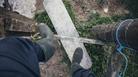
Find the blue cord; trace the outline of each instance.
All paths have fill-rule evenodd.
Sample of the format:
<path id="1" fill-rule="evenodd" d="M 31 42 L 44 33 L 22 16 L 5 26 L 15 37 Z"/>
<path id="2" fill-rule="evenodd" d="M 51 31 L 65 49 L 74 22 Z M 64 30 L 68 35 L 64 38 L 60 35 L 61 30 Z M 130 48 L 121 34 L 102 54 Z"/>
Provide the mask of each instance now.
<path id="1" fill-rule="evenodd" d="M 118 52 L 124 57 L 125 61 L 125 67 L 123 71 L 123 72 L 120 73 L 119 77 L 124 77 L 128 66 L 128 60 L 127 56 L 121 51 L 125 48 L 129 48 L 124 46 L 123 46 L 120 41 L 118 35 L 119 37 L 119 32 L 121 25 L 125 22 L 129 20 L 126 20 L 122 22 L 119 24 L 119 26 L 116 31 L 116 40 L 119 46 L 117 49 Z"/>
<path id="2" fill-rule="evenodd" d="M 117 51 L 124 57 L 125 61 L 125 67 L 123 71 L 124 72 L 120 72 L 122 73 L 118 76 L 120 77 L 124 77 L 128 66 L 128 60 L 127 56 L 123 53 L 122 54 L 122 50 L 125 48 L 120 47 L 116 49 L 118 50 Z"/>

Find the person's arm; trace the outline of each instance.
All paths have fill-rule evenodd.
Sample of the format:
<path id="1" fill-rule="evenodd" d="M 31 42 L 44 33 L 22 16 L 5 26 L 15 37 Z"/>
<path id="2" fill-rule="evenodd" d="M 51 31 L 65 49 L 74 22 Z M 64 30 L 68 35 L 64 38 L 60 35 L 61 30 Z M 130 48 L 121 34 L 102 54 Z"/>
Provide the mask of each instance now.
<path id="1" fill-rule="evenodd" d="M 119 23 L 115 25 L 107 25 L 103 26 L 103 25 L 93 27 L 92 29 L 92 33 L 94 33 L 96 39 L 100 40 L 104 42 L 115 42 L 117 46 L 118 45 L 122 45 L 124 47 L 136 50 L 137 52 L 138 50 L 138 35 L 137 37 L 138 33 L 138 19 L 129 19 L 122 21 Z"/>
<path id="2" fill-rule="evenodd" d="M 43 39 L 37 41 L 36 43 L 31 41 L 32 40 L 22 38 L 14 37 L 7 37 L 1 40 L 0 41 L 0 71 L 1 71 L 0 74 L 1 77 L 40 77 L 39 64 L 40 61 L 48 61 L 53 55 L 55 51 L 55 47 L 52 39 L 50 39 L 50 37 L 52 33 L 48 33 L 51 32 L 49 28 L 48 29 L 46 25 L 39 24 L 39 28 L 43 28 L 43 30 L 40 29 L 40 32 L 41 34 L 44 33 L 45 37 L 43 37 Z M 47 31 L 44 31 L 45 30 Z"/>

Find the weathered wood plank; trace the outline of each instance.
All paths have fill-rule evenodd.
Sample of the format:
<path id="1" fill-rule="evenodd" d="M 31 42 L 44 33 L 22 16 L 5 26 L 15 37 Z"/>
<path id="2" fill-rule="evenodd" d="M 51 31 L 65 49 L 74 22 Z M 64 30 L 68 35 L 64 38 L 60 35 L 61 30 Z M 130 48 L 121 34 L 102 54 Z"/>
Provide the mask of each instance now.
<path id="1" fill-rule="evenodd" d="M 62 0 L 44 0 L 44 5 L 47 12 L 56 30 L 58 34 L 59 35 L 63 36 L 76 37 L 77 37 L 78 39 L 79 35 L 69 15 L 64 5 Z M 77 39 L 73 41 L 71 40 L 62 40 L 61 38 L 62 45 L 63 43 L 64 48 L 66 51 L 68 55 L 70 60 L 72 61 L 72 59 L 74 52 L 77 47 L 81 47 L 83 49 L 84 53 L 83 58 L 81 62 L 82 67 L 86 68 L 90 68 L 92 64 L 91 60 L 88 54 L 86 49 L 83 44 L 84 43 L 79 43 L 79 41 Z"/>
<path id="2" fill-rule="evenodd" d="M 10 11 L 7 10 L 1 7 L 0 8 L 0 18 L 6 19 L 10 19 L 12 21 L 6 21 L 10 23 L 10 26 L 6 27 L 6 29 L 7 27 L 9 31 L 13 31 L 26 32 L 35 32 L 36 30 L 36 26 L 35 28 L 36 24 L 36 21 L 33 20 L 24 16 L 14 12 Z"/>

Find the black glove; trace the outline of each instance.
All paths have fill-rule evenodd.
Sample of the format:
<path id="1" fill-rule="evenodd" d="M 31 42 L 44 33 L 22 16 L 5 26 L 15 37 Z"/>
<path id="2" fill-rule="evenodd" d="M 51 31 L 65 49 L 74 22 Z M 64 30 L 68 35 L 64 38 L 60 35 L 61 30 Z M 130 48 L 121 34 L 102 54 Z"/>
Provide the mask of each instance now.
<path id="1" fill-rule="evenodd" d="M 42 36 L 42 39 L 37 41 L 36 43 L 39 44 L 43 51 L 45 56 L 45 61 L 48 61 L 53 55 L 55 51 L 55 46 L 53 37 L 54 37 L 53 33 L 47 25 L 43 23 L 40 23 L 38 26 L 39 31 L 41 36 Z"/>
<path id="2" fill-rule="evenodd" d="M 84 68 L 80 66 L 81 61 L 83 57 L 83 52 L 82 48 L 77 48 L 75 51 L 74 55 L 73 56 L 72 66 L 71 67 L 72 77 L 95 77 L 93 73 L 90 73 L 92 72 L 88 69 L 84 69 Z"/>
<path id="3" fill-rule="evenodd" d="M 82 68 L 80 65 L 81 61 L 83 57 L 83 52 L 82 48 L 78 47 L 75 51 L 74 55 L 73 56 L 72 64 L 71 69 L 72 73 L 73 73 L 77 70 Z"/>

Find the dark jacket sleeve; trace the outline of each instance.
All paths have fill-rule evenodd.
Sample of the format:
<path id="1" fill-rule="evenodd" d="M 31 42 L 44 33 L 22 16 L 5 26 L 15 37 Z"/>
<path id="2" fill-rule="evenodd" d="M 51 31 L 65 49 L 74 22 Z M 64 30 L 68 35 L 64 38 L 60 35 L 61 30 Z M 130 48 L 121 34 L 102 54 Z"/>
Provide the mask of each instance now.
<path id="1" fill-rule="evenodd" d="M 40 77 L 39 65 L 39 61 L 43 61 L 44 57 L 44 55 L 41 48 L 40 47 L 40 46 L 35 43 L 34 43 L 30 40 L 21 38 L 9 37 L 11 38 L 7 38 L 0 40 L 0 77 Z"/>

